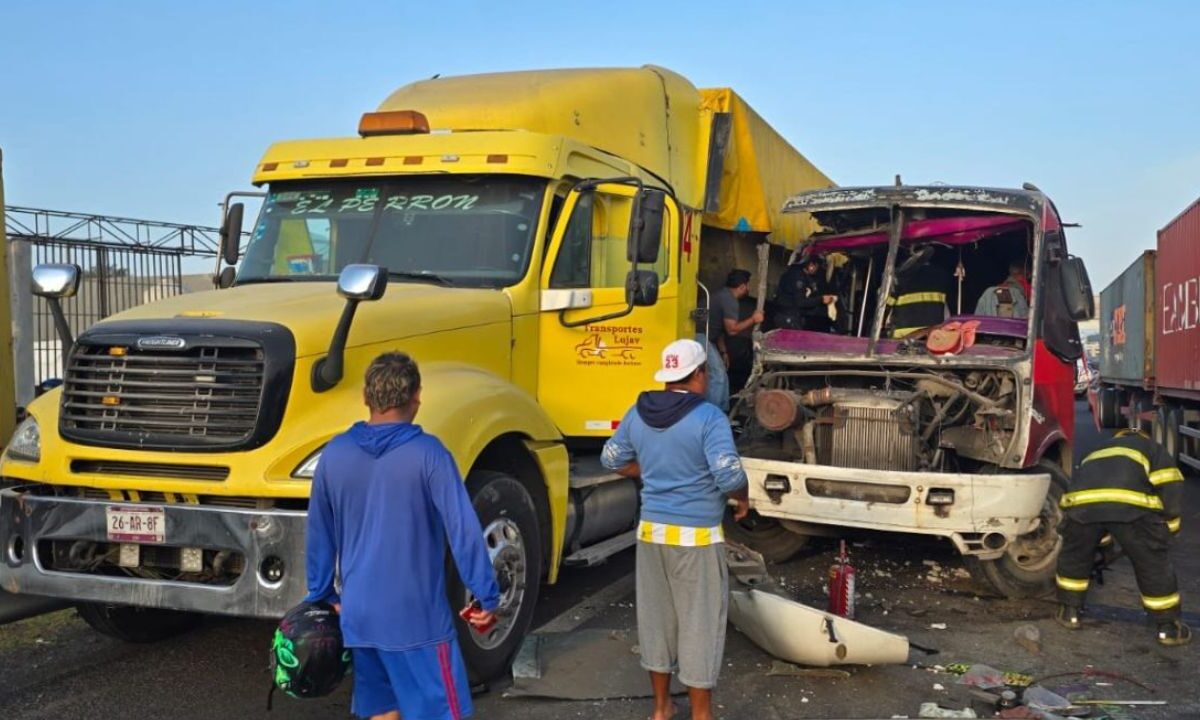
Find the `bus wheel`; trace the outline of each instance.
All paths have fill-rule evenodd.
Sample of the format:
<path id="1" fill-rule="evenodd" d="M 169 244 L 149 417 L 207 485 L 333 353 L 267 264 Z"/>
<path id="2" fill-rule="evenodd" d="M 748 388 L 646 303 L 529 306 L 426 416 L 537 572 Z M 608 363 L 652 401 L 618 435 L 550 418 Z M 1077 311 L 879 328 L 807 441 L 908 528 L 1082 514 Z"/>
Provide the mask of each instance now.
<path id="1" fill-rule="evenodd" d="M 809 536 L 793 532 L 782 525 L 779 521 L 762 516 L 752 509 L 747 517 L 740 521 L 733 521 L 732 512 L 727 510 L 723 525 L 725 534 L 728 539 L 746 546 L 762 555 L 765 561 L 772 564 L 785 562 L 800 552 L 809 543 Z"/>
<path id="2" fill-rule="evenodd" d="M 992 560 L 981 560 L 971 557 L 964 558 L 966 566 L 977 583 L 1001 596 L 1014 599 L 1040 597 L 1054 590 L 1057 559 L 1062 543 L 1057 529 L 1063 516 L 1058 504 L 1067 487 L 1068 478 L 1057 463 L 1044 459 L 1038 464 L 1036 471 L 1050 474 L 1051 481 L 1040 515 L 1040 523 L 1035 530 L 1012 541 L 1002 556 Z"/>
<path id="3" fill-rule="evenodd" d="M 496 573 L 500 591 L 500 604 L 496 612 L 498 622 L 484 634 L 476 632 L 456 613 L 475 598 L 461 581 L 452 560 L 448 558 L 448 592 L 463 655 L 473 681 L 490 681 L 505 672 L 529 629 L 539 590 L 542 551 L 535 504 L 524 485 L 511 475 L 491 471 L 474 471 L 468 476 L 466 484 L 483 531 L 488 553 Z"/>

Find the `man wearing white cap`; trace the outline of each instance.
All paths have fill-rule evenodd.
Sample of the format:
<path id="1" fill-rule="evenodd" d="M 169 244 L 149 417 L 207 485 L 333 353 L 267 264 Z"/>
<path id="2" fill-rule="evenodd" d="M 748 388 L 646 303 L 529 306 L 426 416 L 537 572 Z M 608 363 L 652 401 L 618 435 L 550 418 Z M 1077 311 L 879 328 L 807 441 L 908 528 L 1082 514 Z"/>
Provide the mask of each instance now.
<path id="1" fill-rule="evenodd" d="M 637 616 L 641 663 L 650 674 L 655 700 L 654 720 L 669 720 L 675 713 L 669 694 L 670 674 L 677 672 L 681 683 L 688 687 L 692 719 L 711 720 L 711 697 L 722 663 L 727 616 L 728 582 L 721 525 L 727 498 L 736 499 L 738 520 L 748 512 L 747 481 L 726 415 L 704 398 L 707 384 L 706 355 L 702 344 L 685 338 L 669 344 L 662 353 L 662 366 L 654 378 L 665 385 L 665 390 L 643 392 L 602 451 L 602 463 L 611 470 L 642 479 L 641 510 L 636 565 Z"/>

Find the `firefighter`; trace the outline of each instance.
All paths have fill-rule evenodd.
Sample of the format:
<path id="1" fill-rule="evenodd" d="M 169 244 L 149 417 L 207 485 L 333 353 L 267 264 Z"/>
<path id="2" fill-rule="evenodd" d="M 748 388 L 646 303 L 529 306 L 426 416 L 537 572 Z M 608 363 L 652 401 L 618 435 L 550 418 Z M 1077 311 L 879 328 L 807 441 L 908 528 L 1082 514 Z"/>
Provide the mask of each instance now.
<path id="1" fill-rule="evenodd" d="M 949 315 L 947 307 L 947 291 L 952 285 L 950 274 L 944 269 L 932 262 L 934 248 L 928 245 L 909 249 L 908 257 L 896 268 L 894 294 L 888 300 L 893 338 L 901 338 L 925 328 L 942 324 Z"/>
<path id="2" fill-rule="evenodd" d="M 1071 630 L 1080 628 L 1079 614 L 1089 587 L 1095 553 L 1110 533 L 1132 562 L 1143 606 L 1157 625 L 1157 641 L 1164 646 L 1183 645 L 1191 640 L 1191 630 L 1181 622 L 1180 594 L 1168 554 L 1170 540 L 1180 529 L 1184 478 L 1165 450 L 1141 432 L 1122 431 L 1103 447 L 1084 458 L 1060 503 L 1065 515 L 1059 530 L 1063 541 L 1056 574 L 1059 604 L 1056 621 Z"/>
<path id="3" fill-rule="evenodd" d="M 836 303 L 837 297 L 829 287 L 824 274 L 824 259 L 816 254 L 807 254 L 787 268 L 780 279 L 775 301 L 777 310 L 774 319 L 776 325 L 782 328 L 826 332 L 832 332 L 833 328 L 828 307 Z"/>

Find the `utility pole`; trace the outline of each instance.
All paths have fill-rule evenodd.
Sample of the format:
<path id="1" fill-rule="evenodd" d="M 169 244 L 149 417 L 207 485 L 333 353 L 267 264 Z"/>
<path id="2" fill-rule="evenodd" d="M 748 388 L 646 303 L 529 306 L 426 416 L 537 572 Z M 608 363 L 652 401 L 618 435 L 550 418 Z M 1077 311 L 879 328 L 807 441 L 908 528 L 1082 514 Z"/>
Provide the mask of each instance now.
<path id="1" fill-rule="evenodd" d="M 7 236 L 6 232 L 0 232 L 0 282 L 3 286 L 0 290 L 0 328 L 9 327 L 10 333 L 0 333 L 0 444 L 7 444 L 14 428 L 16 416 L 16 407 L 14 395 L 14 375 L 13 330 L 10 306 Z M 4 202 L 3 187 L 3 154 L 0 150 L 0 217 L 3 217 Z"/>

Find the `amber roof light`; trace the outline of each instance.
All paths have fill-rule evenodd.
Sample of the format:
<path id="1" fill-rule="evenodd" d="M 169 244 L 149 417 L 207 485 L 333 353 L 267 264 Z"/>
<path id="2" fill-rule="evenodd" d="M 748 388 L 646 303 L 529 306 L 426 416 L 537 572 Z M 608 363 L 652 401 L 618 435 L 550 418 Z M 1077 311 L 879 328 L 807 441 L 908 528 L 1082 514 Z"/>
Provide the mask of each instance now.
<path id="1" fill-rule="evenodd" d="M 401 111 L 385 111 L 364 113 L 360 121 L 358 132 L 360 136 L 365 137 L 399 134 L 428 134 L 430 130 L 427 118 L 420 112 L 408 110 Z"/>

